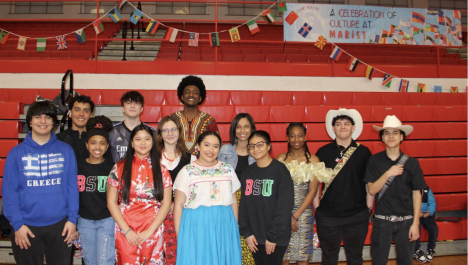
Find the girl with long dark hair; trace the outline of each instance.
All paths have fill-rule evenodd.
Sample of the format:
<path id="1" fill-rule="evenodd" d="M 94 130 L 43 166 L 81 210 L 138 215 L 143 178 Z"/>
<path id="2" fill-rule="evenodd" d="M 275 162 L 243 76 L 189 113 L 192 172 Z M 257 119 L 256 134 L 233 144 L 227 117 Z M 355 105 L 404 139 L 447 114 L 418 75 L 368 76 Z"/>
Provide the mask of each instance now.
<path id="1" fill-rule="evenodd" d="M 160 165 L 155 139 L 153 137 L 153 132 L 147 125 L 141 124 L 134 128 L 130 136 L 130 141 L 125 158 L 117 163 L 112 170 L 108 179 L 108 207 L 116 223 L 116 256 L 117 264 L 165 264 L 163 235 L 164 229 L 163 222 L 171 206 L 172 183 L 170 175 L 167 169 Z"/>
<path id="2" fill-rule="evenodd" d="M 248 143 L 249 154 L 257 161 L 245 169 L 241 178 L 242 192 L 239 218 L 240 232 L 243 235 L 257 265 L 281 265 L 285 251 L 289 243 L 291 232 L 291 219 L 290 214 L 293 208 L 294 202 L 294 193 L 293 184 L 290 173 L 285 165 L 271 157 L 269 153 L 271 149 L 271 140 L 269 134 L 261 130 L 252 133 L 249 138 Z"/>
<path id="3" fill-rule="evenodd" d="M 225 162 L 231 165 L 235 169 L 236 175 L 240 177 L 244 169 L 255 162 L 255 160 L 249 153 L 247 147 L 248 143 L 248 139 L 252 133 L 256 130 L 255 124 L 252 117 L 247 113 L 238 113 L 232 121 L 229 132 L 230 138 L 230 143 L 222 146 L 219 155 L 219 161 Z M 248 247 L 243 236 L 241 236 L 242 256 L 242 265 L 255 265 L 252 253 Z M 236 192 L 237 198 L 237 202 L 240 203 L 241 192 L 240 189 Z"/>
<path id="4" fill-rule="evenodd" d="M 174 220 L 176 232 L 178 236 L 178 246 L 177 265 L 241 265 L 241 251 L 239 231 L 237 224 L 238 208 L 236 200 L 236 192 L 240 187 L 240 183 L 232 167 L 228 164 L 217 160 L 222 141 L 219 135 L 214 132 L 203 132 L 197 140 L 197 147 L 199 151 L 199 158 L 185 167 L 180 171 L 174 184 L 175 195 L 174 212 Z"/>

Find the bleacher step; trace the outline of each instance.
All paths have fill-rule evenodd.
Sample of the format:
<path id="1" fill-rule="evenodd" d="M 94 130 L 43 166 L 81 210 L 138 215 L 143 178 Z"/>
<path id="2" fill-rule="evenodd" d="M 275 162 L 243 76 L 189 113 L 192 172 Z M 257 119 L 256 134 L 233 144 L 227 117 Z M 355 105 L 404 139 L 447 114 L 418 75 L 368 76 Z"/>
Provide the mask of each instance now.
<path id="1" fill-rule="evenodd" d="M 142 57 L 146 56 L 153 57 L 153 59 L 157 56 L 158 52 L 157 50 L 140 50 L 134 49 L 136 50 L 126 50 L 126 56 L 129 57 Z M 99 56 L 119 56 L 123 55 L 123 49 L 121 50 L 110 50 L 104 49 L 100 54 L 99 52 Z"/>
<path id="2" fill-rule="evenodd" d="M 140 45 L 134 44 L 134 50 L 143 51 L 158 51 L 160 47 L 159 45 Z M 104 49 L 105 50 L 118 50 L 123 51 L 124 45 L 122 44 L 109 43 Z M 126 50 L 130 50 L 131 46 L 131 44 L 127 43 L 126 48 Z"/>
<path id="3" fill-rule="evenodd" d="M 156 45 L 161 46 L 162 41 L 134 41 L 134 45 Z M 109 43 L 123 45 L 124 43 L 124 41 L 113 41 Z M 131 41 L 127 41 L 127 46 L 131 44 Z"/>
<path id="4" fill-rule="evenodd" d="M 126 57 L 127 61 L 154 61 L 155 57 L 143 57 L 138 56 L 134 57 Z M 120 61 L 122 60 L 122 56 L 103 56 L 99 55 L 98 58 L 98 60 L 112 61 Z"/>

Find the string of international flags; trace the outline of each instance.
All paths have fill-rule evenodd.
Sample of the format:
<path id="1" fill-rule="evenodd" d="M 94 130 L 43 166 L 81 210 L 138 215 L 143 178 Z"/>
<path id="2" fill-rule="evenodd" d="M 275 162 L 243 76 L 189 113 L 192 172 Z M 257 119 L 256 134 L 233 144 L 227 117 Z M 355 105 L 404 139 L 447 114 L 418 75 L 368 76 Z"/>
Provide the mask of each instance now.
<path id="1" fill-rule="evenodd" d="M 273 3 L 272 5 L 255 17 L 248 21 L 230 29 L 216 32 L 200 33 L 181 30 L 166 25 L 150 17 L 137 8 L 131 3 L 126 0 L 119 0 L 118 4 L 99 18 L 82 28 L 72 32 L 58 36 L 38 38 L 22 36 L 5 30 L 0 28 L 0 44 L 5 44 L 10 34 L 19 37 L 17 49 L 24 50 L 28 39 L 37 39 L 37 52 L 45 51 L 46 47 L 46 40 L 55 38 L 58 50 L 67 49 L 66 38 L 65 36 L 74 34 L 79 44 L 86 42 L 85 28 L 92 25 L 96 33 L 99 34 L 105 30 L 101 20 L 108 15 L 115 23 L 119 22 L 122 18 L 120 11 L 128 4 L 134 8 L 134 10 L 130 17 L 130 22 L 136 25 L 142 17 L 147 17 L 151 19 L 145 31 L 154 36 L 160 25 L 161 26 L 168 28 L 164 39 L 174 43 L 179 32 L 189 33 L 189 46 L 197 47 L 200 34 L 204 34 L 209 35 L 210 45 L 212 47 L 220 46 L 219 34 L 228 31 L 232 42 L 236 42 L 240 40 L 239 27 L 247 25 L 252 36 L 260 31 L 256 21 L 261 15 L 270 23 L 276 22 L 276 18 L 271 11 L 272 6 L 277 5 L 278 12 L 282 12 L 287 11 L 286 2 Z M 327 40 L 324 36 L 320 35 L 314 45 L 316 47 L 322 51 L 328 42 L 335 47 L 329 57 L 335 61 L 339 60 L 343 53 L 349 55 L 350 59 L 347 65 L 347 69 L 354 72 L 359 64 L 364 64 L 367 68 L 364 76 L 372 81 L 375 70 L 384 74 L 382 85 L 384 87 L 390 88 L 393 80 L 400 78 L 399 89 L 400 92 L 407 92 L 409 87 L 410 81 L 385 72 L 366 63 L 358 59 L 351 54 L 345 51 L 333 42 Z M 314 29 L 308 23 L 304 23 L 298 32 L 301 36 L 305 37 Z M 285 19 L 291 26 L 299 17 L 293 10 Z M 417 83 L 417 92 L 427 92 L 427 84 Z M 434 85 L 434 92 L 442 92 L 442 86 Z M 453 93 L 458 93 L 458 87 L 452 86 L 450 90 Z"/>

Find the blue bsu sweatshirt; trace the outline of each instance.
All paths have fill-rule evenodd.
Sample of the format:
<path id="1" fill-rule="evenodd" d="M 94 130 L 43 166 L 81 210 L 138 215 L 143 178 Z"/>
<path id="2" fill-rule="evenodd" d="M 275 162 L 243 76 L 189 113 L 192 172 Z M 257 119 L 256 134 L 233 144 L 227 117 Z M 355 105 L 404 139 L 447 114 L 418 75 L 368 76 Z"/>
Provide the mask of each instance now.
<path id="1" fill-rule="evenodd" d="M 20 229 L 22 225 L 39 226 L 37 227 L 52 225 L 67 217 L 69 221 L 76 225 L 79 206 L 79 195 L 77 185 L 77 164 L 73 149 L 67 144 L 58 140 L 55 134 L 51 132 L 51 138 L 46 144 L 40 145 L 33 141 L 30 132 L 23 142 L 12 149 L 7 156 L 4 169 L 2 189 L 4 212 L 5 216 L 16 231 Z"/>

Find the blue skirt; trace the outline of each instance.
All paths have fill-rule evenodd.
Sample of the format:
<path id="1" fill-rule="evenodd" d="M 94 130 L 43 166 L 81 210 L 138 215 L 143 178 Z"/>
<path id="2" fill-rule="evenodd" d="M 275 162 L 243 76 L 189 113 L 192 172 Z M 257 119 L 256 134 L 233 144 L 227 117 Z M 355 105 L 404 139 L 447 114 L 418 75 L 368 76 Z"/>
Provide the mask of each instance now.
<path id="1" fill-rule="evenodd" d="M 177 265 L 204 265 L 208 264 L 213 265 L 241 265 L 241 250 L 240 237 L 237 223 L 234 215 L 231 206 L 213 206 L 209 207 L 201 206 L 195 209 L 183 209 L 178 238 L 177 253 Z"/>

